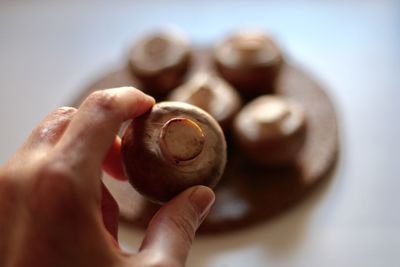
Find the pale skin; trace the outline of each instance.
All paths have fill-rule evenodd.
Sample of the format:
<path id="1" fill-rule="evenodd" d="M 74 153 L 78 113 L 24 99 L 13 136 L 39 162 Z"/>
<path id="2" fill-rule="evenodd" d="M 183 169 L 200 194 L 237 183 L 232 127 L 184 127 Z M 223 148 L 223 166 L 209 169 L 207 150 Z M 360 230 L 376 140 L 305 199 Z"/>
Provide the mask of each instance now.
<path id="1" fill-rule="evenodd" d="M 117 179 L 126 179 L 123 173 L 120 152 L 120 139 L 116 134 L 124 121 L 141 115 L 154 105 L 154 99 L 131 87 L 124 87 L 95 92 L 90 95 L 78 109 L 64 107 L 51 112 L 32 132 L 26 141 L 10 160 L 0 170 L 0 266 L 9 267 L 35 266 L 45 267 L 64 266 L 131 267 L 142 266 L 175 267 L 184 266 L 196 231 L 211 207 L 215 197 L 211 189 L 201 186 L 189 188 L 164 205 L 153 218 L 146 231 L 144 239 L 136 254 L 125 253 L 119 248 L 117 239 L 118 215 L 118 206 L 101 181 L 102 170 Z"/>

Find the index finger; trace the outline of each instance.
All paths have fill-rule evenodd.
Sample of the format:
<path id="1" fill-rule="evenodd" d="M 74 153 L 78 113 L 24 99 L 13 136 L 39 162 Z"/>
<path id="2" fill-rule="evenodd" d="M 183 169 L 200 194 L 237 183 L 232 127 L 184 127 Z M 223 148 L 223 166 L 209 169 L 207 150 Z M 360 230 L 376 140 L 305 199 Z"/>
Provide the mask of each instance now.
<path id="1" fill-rule="evenodd" d="M 78 165 L 83 163 L 86 167 L 91 167 L 100 168 L 102 163 L 114 141 L 116 135 L 123 121 L 139 116 L 151 108 L 155 102 L 153 98 L 132 87 L 122 87 L 120 88 L 109 89 L 94 92 L 82 103 L 64 134 L 62 138 L 57 145 L 56 149 L 74 165 Z"/>

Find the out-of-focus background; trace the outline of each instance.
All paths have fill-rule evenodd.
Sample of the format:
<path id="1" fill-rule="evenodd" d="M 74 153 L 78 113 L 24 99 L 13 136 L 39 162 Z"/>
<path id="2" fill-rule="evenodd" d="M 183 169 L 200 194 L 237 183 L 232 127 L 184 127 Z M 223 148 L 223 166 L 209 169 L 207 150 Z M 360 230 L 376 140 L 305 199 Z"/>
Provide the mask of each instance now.
<path id="1" fill-rule="evenodd" d="M 108 71 L 122 65 L 131 42 L 141 33 L 167 26 L 180 28 L 196 44 L 210 45 L 235 29 L 257 27 L 271 32 L 284 49 L 289 60 L 305 68 L 322 83 L 336 104 L 341 132 L 341 155 L 339 164 L 331 180 L 294 208 L 268 222 L 235 233 L 197 238 L 189 259 L 188 266 L 232 267 L 237 266 L 400 266 L 400 140 L 400 61 L 400 3 L 395 1 L 209 1 L 9 1 L 0 0 L 0 163 L 4 164 L 43 116 L 58 106 L 66 105 L 88 85 Z M 121 238 L 127 248 L 132 249 L 139 243 L 143 233 L 122 228 Z"/>

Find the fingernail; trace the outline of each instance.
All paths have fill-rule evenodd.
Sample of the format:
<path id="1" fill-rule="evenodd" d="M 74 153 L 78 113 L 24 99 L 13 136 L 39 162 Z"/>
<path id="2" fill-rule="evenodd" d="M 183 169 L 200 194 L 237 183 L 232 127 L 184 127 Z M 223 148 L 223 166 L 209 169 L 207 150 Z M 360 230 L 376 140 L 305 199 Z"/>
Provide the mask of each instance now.
<path id="1" fill-rule="evenodd" d="M 215 196 L 213 191 L 209 188 L 205 186 L 197 186 L 190 195 L 189 198 L 192 204 L 198 212 L 200 220 L 201 223 L 202 221 L 208 213 L 211 207 L 215 200 Z"/>
<path id="2" fill-rule="evenodd" d="M 148 94 L 147 94 L 144 92 L 140 90 L 146 99 L 151 102 L 155 103 L 156 101 L 154 97 Z"/>
<path id="3" fill-rule="evenodd" d="M 144 99 L 145 97 L 147 101 L 152 102 L 154 103 L 152 104 L 156 103 L 156 101 L 154 97 L 148 94 L 147 94 L 141 90 L 135 87 L 131 86 L 126 86 L 124 87 L 120 87 L 123 88 L 127 88 L 136 90 L 140 92 L 144 97 Z"/>
<path id="4" fill-rule="evenodd" d="M 156 103 L 156 101 L 154 97 L 150 95 L 146 94 L 143 94 L 147 97 L 145 98 L 148 98 L 149 101 L 155 103 Z"/>

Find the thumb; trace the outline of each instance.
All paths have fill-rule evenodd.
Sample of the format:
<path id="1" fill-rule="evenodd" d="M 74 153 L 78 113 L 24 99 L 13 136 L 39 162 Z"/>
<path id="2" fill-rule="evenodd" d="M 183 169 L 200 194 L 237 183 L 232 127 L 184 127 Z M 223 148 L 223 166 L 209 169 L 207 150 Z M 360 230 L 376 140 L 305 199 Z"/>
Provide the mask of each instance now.
<path id="1" fill-rule="evenodd" d="M 212 204 L 214 203 L 215 197 L 214 193 L 210 188 L 203 186 L 196 186 L 186 190 L 167 203 L 155 214 L 148 227 L 144 240 L 140 249 L 139 253 L 145 252 L 149 255 L 160 255 L 159 261 L 172 262 L 178 265 L 184 265 L 197 229 L 208 213 Z"/>

